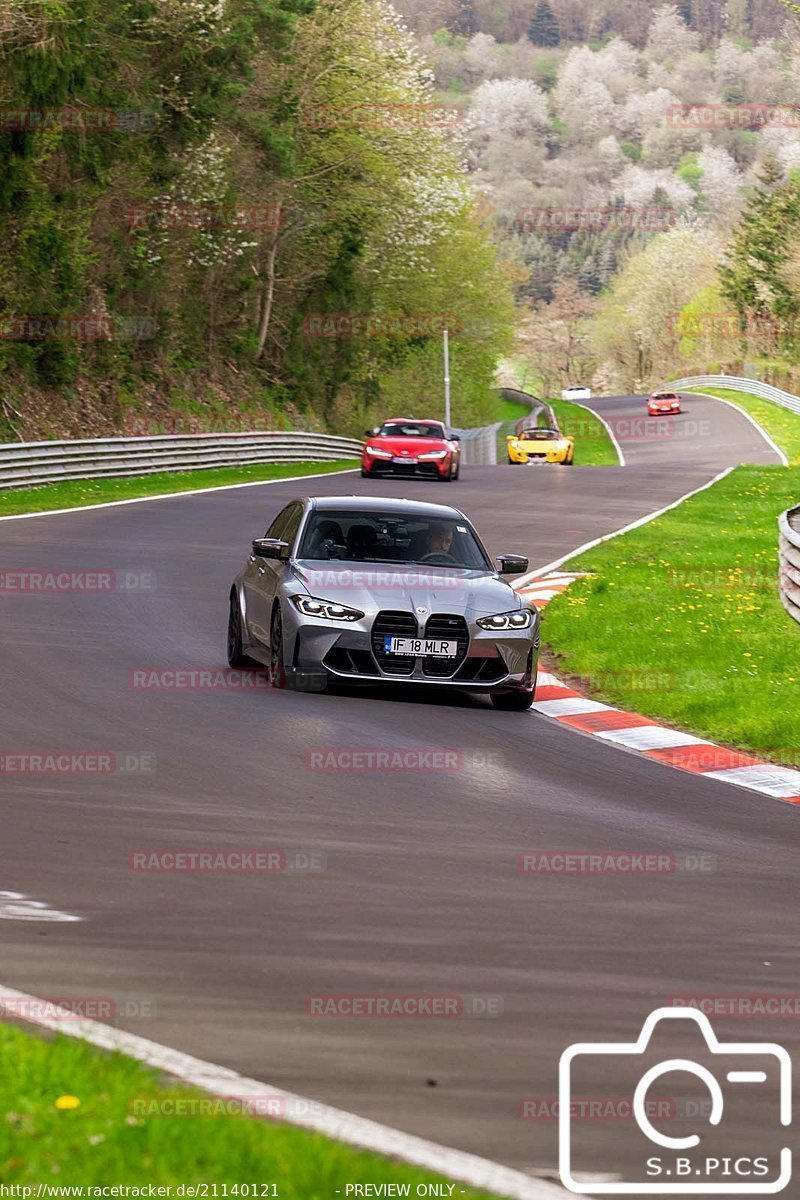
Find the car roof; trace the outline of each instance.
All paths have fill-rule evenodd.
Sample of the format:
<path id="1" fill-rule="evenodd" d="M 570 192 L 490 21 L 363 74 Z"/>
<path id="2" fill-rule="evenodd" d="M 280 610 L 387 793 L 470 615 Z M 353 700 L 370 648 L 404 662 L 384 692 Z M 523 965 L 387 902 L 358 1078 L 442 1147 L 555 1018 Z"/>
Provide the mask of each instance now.
<path id="1" fill-rule="evenodd" d="M 320 512 L 335 510 L 342 511 L 353 511 L 391 513 L 413 517 L 464 518 L 464 514 L 459 510 L 450 506 L 427 502 L 404 499 L 366 496 L 347 495 L 341 496 L 308 497 L 306 502 Z"/>
<path id="2" fill-rule="evenodd" d="M 423 424 L 435 424 L 443 426 L 444 422 L 438 418 L 393 417 L 392 417 L 386 419 L 382 424 L 400 423 Z"/>

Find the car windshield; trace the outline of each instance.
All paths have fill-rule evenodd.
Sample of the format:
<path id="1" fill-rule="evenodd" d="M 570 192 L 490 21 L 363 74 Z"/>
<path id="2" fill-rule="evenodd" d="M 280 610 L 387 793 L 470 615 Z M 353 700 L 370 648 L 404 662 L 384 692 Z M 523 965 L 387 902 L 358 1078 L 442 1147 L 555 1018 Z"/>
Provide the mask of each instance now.
<path id="1" fill-rule="evenodd" d="M 522 440 L 547 440 L 560 439 L 561 435 L 559 431 L 545 428 L 529 428 L 524 430 L 520 436 Z"/>
<path id="2" fill-rule="evenodd" d="M 389 422 L 380 427 L 377 436 L 386 437 L 407 437 L 443 439 L 445 435 L 443 427 L 439 424 L 422 422 Z"/>
<path id="3" fill-rule="evenodd" d="M 429 564 L 448 568 L 492 570 L 492 565 L 469 526 L 462 518 L 433 517 L 352 510 L 335 511 L 326 510 L 313 513 L 307 525 L 297 558 L 314 561 L 338 561 L 403 564 Z"/>

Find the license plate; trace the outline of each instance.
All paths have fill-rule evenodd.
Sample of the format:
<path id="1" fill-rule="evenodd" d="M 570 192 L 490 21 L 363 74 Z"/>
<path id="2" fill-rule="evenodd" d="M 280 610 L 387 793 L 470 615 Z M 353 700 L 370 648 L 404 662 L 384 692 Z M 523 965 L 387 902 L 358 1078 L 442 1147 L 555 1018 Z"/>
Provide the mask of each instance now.
<path id="1" fill-rule="evenodd" d="M 404 464 L 413 465 L 417 465 L 417 458 L 409 457 L 394 457 L 392 461 L 395 464 L 406 465 Z"/>
<path id="2" fill-rule="evenodd" d="M 436 657 L 455 658 L 458 654 L 458 644 L 457 640 L 421 639 L 406 638 L 386 636 L 384 640 L 384 653 L 389 654 L 395 654 L 416 657 Z"/>

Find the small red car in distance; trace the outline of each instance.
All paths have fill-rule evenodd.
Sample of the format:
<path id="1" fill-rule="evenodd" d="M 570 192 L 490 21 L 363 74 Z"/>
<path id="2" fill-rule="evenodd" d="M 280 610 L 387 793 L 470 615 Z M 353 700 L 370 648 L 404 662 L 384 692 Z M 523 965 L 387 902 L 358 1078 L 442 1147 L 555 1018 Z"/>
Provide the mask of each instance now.
<path id="1" fill-rule="evenodd" d="M 372 430 L 367 430 L 367 440 L 363 449 L 361 473 L 362 477 L 371 477 L 391 475 L 402 477 L 421 477 L 449 482 L 458 478 L 461 454 L 458 435 L 448 432 L 443 422 L 434 419 L 392 418 Z"/>
<path id="2" fill-rule="evenodd" d="M 648 399 L 648 415 L 653 416 L 682 413 L 680 396 L 676 392 L 666 391 L 659 391 L 651 394 Z"/>

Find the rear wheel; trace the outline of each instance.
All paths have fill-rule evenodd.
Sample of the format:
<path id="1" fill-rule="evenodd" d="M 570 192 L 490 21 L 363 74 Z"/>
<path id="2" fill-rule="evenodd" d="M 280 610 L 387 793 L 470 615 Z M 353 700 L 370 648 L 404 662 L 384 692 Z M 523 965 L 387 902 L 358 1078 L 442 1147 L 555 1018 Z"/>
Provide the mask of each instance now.
<path id="1" fill-rule="evenodd" d="M 492 693 L 490 698 L 494 708 L 501 711 L 509 711 L 520 712 L 530 710 L 534 700 L 534 689 L 527 691 L 496 693 Z"/>

